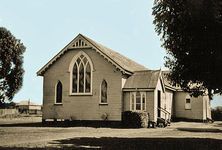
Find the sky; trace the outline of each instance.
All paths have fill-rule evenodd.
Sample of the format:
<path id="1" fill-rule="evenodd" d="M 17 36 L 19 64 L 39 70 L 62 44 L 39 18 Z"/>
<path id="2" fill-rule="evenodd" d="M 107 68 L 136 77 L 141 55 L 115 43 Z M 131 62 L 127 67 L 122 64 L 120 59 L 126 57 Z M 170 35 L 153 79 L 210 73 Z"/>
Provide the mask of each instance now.
<path id="1" fill-rule="evenodd" d="M 34 1 L 26 0 L 21 0 L 17 1 L 13 0 L 0 0 L 0 26 L 5 27 L 12 32 L 15 37 L 21 40 L 26 47 L 26 51 L 24 55 L 24 66 L 25 72 L 23 86 L 21 90 L 16 94 L 13 100 L 16 102 L 29 99 L 35 103 L 42 104 L 43 81 L 42 77 L 37 76 L 36 72 L 44 65 L 76 36 L 80 33 L 116 51 L 151 69 L 159 69 L 164 67 L 164 56 L 166 55 L 165 51 L 161 46 L 161 42 L 154 29 L 152 12 L 153 0 L 142 0 L 138 1 L 134 0 L 80 0 L 38 0 Z M 218 96 L 215 96 L 212 102 L 213 107 L 220 105 L 222 106 L 222 97 Z"/>

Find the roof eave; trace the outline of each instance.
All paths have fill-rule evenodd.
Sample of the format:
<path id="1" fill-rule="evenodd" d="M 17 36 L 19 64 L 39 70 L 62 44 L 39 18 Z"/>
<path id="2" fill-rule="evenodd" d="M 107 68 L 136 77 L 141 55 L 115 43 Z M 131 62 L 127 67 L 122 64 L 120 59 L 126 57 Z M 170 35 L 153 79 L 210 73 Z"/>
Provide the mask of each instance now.
<path id="1" fill-rule="evenodd" d="M 128 70 L 120 65 L 111 58 L 100 49 L 100 47 L 99 47 L 93 43 L 94 41 L 92 42 L 86 37 L 81 34 L 80 34 L 77 36 L 68 44 L 57 54 L 46 64 L 37 72 L 37 76 L 44 76 L 45 71 L 58 59 L 67 51 L 73 49 L 78 49 L 80 48 L 71 47 L 70 49 L 70 44 L 72 44 L 75 40 L 79 38 L 79 37 L 85 40 L 89 43 L 91 44 L 91 46 L 85 47 L 83 48 L 91 48 L 95 50 L 97 51 L 95 52 L 99 52 L 101 56 L 102 56 L 106 59 L 113 65 L 123 73 L 121 74 L 132 75 L 134 71 L 135 70 Z"/>
<path id="2" fill-rule="evenodd" d="M 156 89 L 154 88 L 123 88 L 122 91 L 126 91 L 124 92 L 131 91 L 154 91 Z"/>
<path id="3" fill-rule="evenodd" d="M 100 53 L 105 59 L 107 57 L 109 62 L 111 62 L 115 67 L 119 68 L 122 73 L 124 74 L 128 74 L 129 75 L 133 74 L 133 71 L 130 71 L 125 69 L 116 62 L 106 54 L 96 45 L 90 41 L 89 41 L 87 37 L 86 39 L 86 37 L 82 35 L 83 38 L 92 45 L 95 47 L 93 48 L 97 51 L 98 49 Z"/>
<path id="4" fill-rule="evenodd" d="M 77 39 L 80 38 L 78 37 L 83 35 L 79 34 L 75 37 L 75 38 L 68 43 L 64 48 L 63 47 L 61 51 L 60 49 L 60 52 L 55 55 L 51 60 L 50 58 L 50 61 L 43 66 L 37 73 L 37 76 L 43 76 L 46 69 L 55 61 L 60 57 L 61 57 L 61 55 L 65 53 L 68 49 L 68 48 L 70 45 L 71 44 Z"/>
<path id="5" fill-rule="evenodd" d="M 165 88 L 169 90 L 176 91 L 177 91 L 175 88 L 165 85 Z"/>

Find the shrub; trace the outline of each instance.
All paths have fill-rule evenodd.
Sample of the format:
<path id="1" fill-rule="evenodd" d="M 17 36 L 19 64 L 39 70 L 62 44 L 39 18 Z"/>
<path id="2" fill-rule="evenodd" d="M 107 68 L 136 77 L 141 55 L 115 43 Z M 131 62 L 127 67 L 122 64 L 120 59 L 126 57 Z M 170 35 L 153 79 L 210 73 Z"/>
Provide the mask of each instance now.
<path id="1" fill-rule="evenodd" d="M 138 112 L 126 111 L 122 113 L 122 123 L 123 127 L 132 128 L 143 128 L 141 127 L 146 128 L 148 125 L 148 116 L 147 112 Z"/>

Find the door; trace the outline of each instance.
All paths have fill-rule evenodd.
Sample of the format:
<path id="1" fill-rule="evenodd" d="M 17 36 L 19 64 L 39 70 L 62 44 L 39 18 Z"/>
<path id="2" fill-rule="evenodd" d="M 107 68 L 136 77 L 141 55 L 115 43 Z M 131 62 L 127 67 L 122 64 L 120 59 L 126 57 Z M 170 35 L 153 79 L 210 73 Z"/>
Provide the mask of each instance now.
<path id="1" fill-rule="evenodd" d="M 206 111 L 206 121 L 208 118 L 208 101 L 206 99 L 205 101 L 206 105 L 205 103 L 206 109 L 205 107 Z"/>
<path id="2" fill-rule="evenodd" d="M 160 111 L 161 105 L 161 92 L 162 91 L 158 90 L 157 99 L 158 100 L 157 103 L 157 110 L 158 108 L 157 113 L 158 111 L 157 116 L 157 117 L 161 117 L 161 109 Z"/>

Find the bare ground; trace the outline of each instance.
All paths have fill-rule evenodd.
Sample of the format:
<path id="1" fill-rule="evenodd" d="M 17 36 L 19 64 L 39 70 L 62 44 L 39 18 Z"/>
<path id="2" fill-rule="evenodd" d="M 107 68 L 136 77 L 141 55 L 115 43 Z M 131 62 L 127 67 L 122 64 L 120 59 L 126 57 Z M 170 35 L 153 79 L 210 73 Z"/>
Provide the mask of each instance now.
<path id="1" fill-rule="evenodd" d="M 222 149 L 222 122 L 216 122 L 212 124 L 206 123 L 181 122 L 173 123 L 169 126 L 165 128 L 147 129 L 131 129 L 109 128 L 80 127 L 44 127 L 40 125 L 41 117 L 21 117 L 23 118 L 5 119 L 0 119 L 0 149 L 20 149 L 18 148 L 27 149 L 73 149 L 92 148 L 101 149 L 99 148 L 108 149 L 146 149 L 152 147 L 152 149 L 159 149 L 158 146 L 162 149 L 166 148 L 167 149 L 171 148 L 172 149 L 194 149 L 198 148 L 205 149 Z"/>

